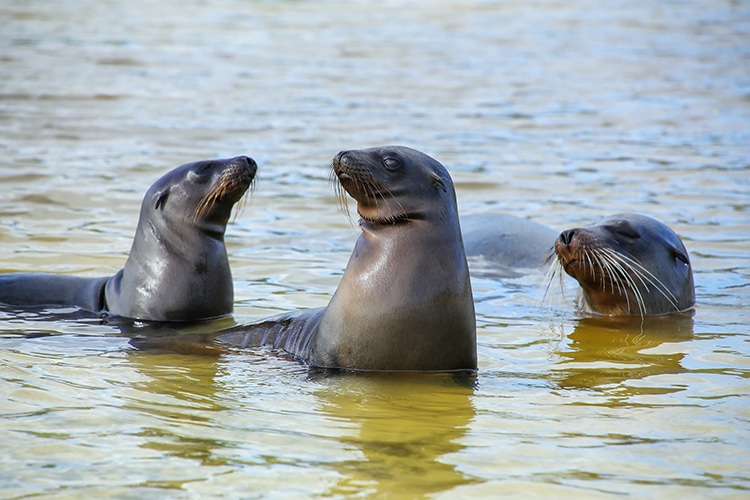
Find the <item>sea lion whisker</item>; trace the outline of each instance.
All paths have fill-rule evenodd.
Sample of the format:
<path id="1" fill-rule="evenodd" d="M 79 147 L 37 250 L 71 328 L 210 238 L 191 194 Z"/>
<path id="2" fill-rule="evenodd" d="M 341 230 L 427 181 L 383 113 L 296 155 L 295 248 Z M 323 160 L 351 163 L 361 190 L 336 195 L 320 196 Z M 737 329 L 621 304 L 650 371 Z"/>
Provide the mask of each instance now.
<path id="1" fill-rule="evenodd" d="M 348 198 L 347 193 L 342 184 L 338 180 L 337 178 L 332 177 L 331 181 L 333 184 L 335 196 L 337 200 L 338 207 L 347 218 L 351 221 L 351 216 L 349 208 L 349 202 Z"/>
<path id="2" fill-rule="evenodd" d="M 548 294 L 551 290 L 555 276 L 557 267 L 561 266 L 557 259 L 552 259 L 548 256 L 543 265 L 546 269 L 544 273 L 544 277 L 540 284 L 540 288 L 539 292 L 541 292 L 542 288 L 544 289 L 541 300 L 542 304 L 545 302 Z"/>
<path id="3" fill-rule="evenodd" d="M 561 263 L 558 265 L 557 272 L 559 278 L 558 281 L 564 300 L 564 291 L 565 293 L 564 286 L 564 278 L 565 274 L 564 272 L 564 268 Z"/>
<path id="4" fill-rule="evenodd" d="M 381 184 L 377 187 L 379 187 L 378 192 L 383 200 L 388 206 L 390 215 L 388 219 L 389 223 L 395 223 L 399 220 L 403 219 L 404 217 L 408 217 L 408 215 L 402 204 L 388 187 Z M 388 203 L 389 199 L 395 202 L 398 206 L 399 211 L 394 215 L 394 211 L 390 203 Z M 386 200 L 386 194 L 384 194 L 384 190 L 390 198 Z"/>
<path id="5" fill-rule="evenodd" d="M 617 265 L 621 273 L 628 278 L 628 282 L 630 283 L 632 288 L 639 288 L 632 275 L 639 280 L 644 287 L 646 292 L 650 291 L 648 285 L 638 269 L 633 269 L 628 262 L 623 260 L 619 254 L 609 249 L 604 249 L 602 250 L 613 263 Z M 625 264 L 629 264 L 626 268 Z"/>
<path id="6" fill-rule="evenodd" d="M 339 210 L 344 214 L 353 226 L 353 222 L 349 206 L 349 201 L 348 194 L 341 182 L 335 170 L 333 160 L 330 164 L 329 175 L 329 182 L 333 187 Z"/>
<path id="7" fill-rule="evenodd" d="M 586 253 L 580 253 L 579 256 L 579 260 L 582 260 L 586 263 L 588 264 L 588 273 L 590 276 L 594 276 L 594 271 L 595 273 L 591 260 L 590 256 Z M 583 257 L 583 259 L 580 259 L 580 257 Z"/>
<path id="8" fill-rule="evenodd" d="M 339 183 L 335 188 L 335 192 L 339 208 L 351 223 L 352 219 L 349 207 L 349 201 L 345 189 Z"/>
<path id="9" fill-rule="evenodd" d="M 626 268 L 623 268 L 622 271 L 624 277 L 628 280 L 632 287 L 631 290 L 636 299 L 636 300 L 641 318 L 643 319 L 646 313 L 646 304 L 642 292 L 639 287 L 637 287 L 635 282 L 631 275 L 628 273 Z M 630 312 L 630 307 L 628 309 Z"/>
<path id="10" fill-rule="evenodd" d="M 197 220 L 204 217 L 213 207 L 216 203 L 223 199 L 228 193 L 234 191 L 239 185 L 238 180 L 235 178 L 236 172 L 232 170 L 228 170 L 223 173 L 219 180 L 219 184 L 202 197 L 193 214 L 193 219 Z"/>
<path id="11" fill-rule="evenodd" d="M 552 258 L 551 254 L 544 265 L 548 267 L 540 287 L 544 287 L 544 292 L 542 296 L 542 305 L 546 300 L 549 293 L 550 297 L 554 291 L 556 283 L 563 300 L 565 300 L 564 275 L 564 270 L 561 262 L 557 259 Z"/>
<path id="12" fill-rule="evenodd" d="M 194 212 L 194 221 L 205 217 L 215 204 L 223 198 L 227 191 L 226 187 L 222 184 L 221 184 L 205 195 L 201 200 Z"/>
<path id="13" fill-rule="evenodd" d="M 639 309 L 641 316 L 643 316 L 643 306 L 642 308 L 643 299 L 640 292 L 633 279 L 621 263 L 616 260 L 612 259 L 608 253 L 602 249 L 602 257 L 606 259 L 610 270 L 609 278 L 613 281 L 617 280 L 619 294 L 625 298 L 628 313 L 632 313 L 632 307 L 630 301 L 630 295 L 627 293 L 629 289 L 633 294 Z"/>
<path id="14" fill-rule="evenodd" d="M 383 220 L 383 222 L 388 223 L 394 223 L 395 219 L 393 208 L 389 202 L 383 189 L 378 189 L 377 194 L 384 203 L 388 210 L 388 215 Z"/>
<path id="15" fill-rule="evenodd" d="M 680 311 L 677 303 L 677 299 L 663 282 L 646 268 L 637 261 L 625 255 L 610 250 L 612 256 L 627 265 L 631 271 L 643 284 L 649 292 L 648 283 L 665 298 L 676 311 Z"/>
<path id="16" fill-rule="evenodd" d="M 606 262 L 606 259 L 597 247 L 596 251 L 590 252 L 592 258 L 600 268 L 600 274 L 596 277 L 600 282 L 603 292 L 606 292 L 608 283 L 610 287 L 610 293 L 615 294 L 615 277 L 611 268 Z M 618 292 L 620 292 L 618 285 Z"/>
<path id="17" fill-rule="evenodd" d="M 617 253 L 615 253 L 615 256 L 626 264 L 630 265 L 635 273 L 637 273 L 639 277 L 646 280 L 657 289 L 666 295 L 667 294 L 676 301 L 676 297 L 671 292 L 661 281 L 661 280 L 636 260 L 631 258 L 628 256 Z"/>
<path id="18" fill-rule="evenodd" d="M 357 174 L 352 176 L 357 191 L 364 193 L 365 196 L 368 202 L 372 202 L 371 201 L 373 194 L 371 184 L 370 186 L 371 180 L 365 177 L 359 172 Z"/>
<path id="19" fill-rule="evenodd" d="M 375 209 L 378 213 L 380 210 L 380 204 L 378 198 L 376 194 L 376 187 L 374 183 L 374 179 L 367 177 L 369 178 L 363 178 L 361 183 L 358 183 L 357 186 L 360 191 L 364 193 L 367 199 L 368 203 L 375 203 Z M 367 219 L 369 220 L 369 216 Z"/>
<path id="20" fill-rule="evenodd" d="M 248 197 L 242 196 L 238 201 L 233 211 L 232 221 L 235 222 L 244 211 L 247 205 L 248 201 Z"/>
<path id="21" fill-rule="evenodd" d="M 367 192 L 368 200 L 374 202 L 378 213 L 380 210 L 380 202 L 378 196 L 378 192 L 377 187 L 373 179 L 367 179 Z"/>
<path id="22" fill-rule="evenodd" d="M 256 178 L 254 177 L 250 182 L 248 187 L 246 191 L 249 191 L 249 195 L 245 195 L 248 193 L 243 193 L 238 202 L 234 211 L 233 219 L 231 220 L 236 221 L 240 217 L 246 208 L 248 204 L 248 199 L 252 200 L 252 195 L 254 194 L 256 187 Z M 238 180 L 237 182 L 237 187 L 241 184 Z"/>
<path id="23" fill-rule="evenodd" d="M 636 281 L 636 277 L 644 287 L 646 292 L 649 292 L 650 290 L 642 274 L 639 270 L 620 258 L 620 255 L 612 252 L 611 258 L 618 263 L 622 274 L 628 281 L 631 291 L 635 297 L 639 308 L 639 312 L 642 318 L 647 314 L 645 299 L 643 296 L 643 292 Z M 653 283 L 651 283 L 655 288 L 661 292 Z"/>
<path id="24" fill-rule="evenodd" d="M 645 300 L 640 289 L 636 285 L 633 279 L 624 267 L 622 271 L 625 278 L 632 286 L 631 290 L 636 300 L 636 303 L 638 307 L 641 318 L 643 319 L 646 313 L 646 307 Z M 628 305 L 628 311 L 631 312 L 629 304 Z"/>
<path id="25" fill-rule="evenodd" d="M 207 202 L 204 207 L 203 212 L 201 215 L 203 215 L 207 214 L 216 203 L 219 198 L 219 192 L 215 190 L 210 198 L 208 198 Z"/>
<path id="26" fill-rule="evenodd" d="M 604 270 L 600 261 L 599 260 L 595 251 L 593 252 L 589 251 L 586 255 L 587 258 L 591 264 L 590 267 L 590 271 L 592 276 L 596 277 L 596 266 L 598 266 L 601 273 L 604 273 Z M 602 290 L 606 292 L 606 282 L 602 281 Z"/>
<path id="27" fill-rule="evenodd" d="M 373 177 L 371 173 L 367 172 L 352 177 L 354 181 L 356 189 L 365 196 L 368 204 L 374 204 L 375 211 L 378 212 L 387 208 L 388 214 L 377 218 L 365 217 L 360 214 L 364 219 L 386 224 L 396 223 L 400 220 L 404 219 L 405 213 L 403 206 L 390 189 Z M 400 211 L 394 211 L 392 200 L 398 205 Z M 385 206 L 385 208 L 381 207 L 381 200 Z"/>
<path id="28" fill-rule="evenodd" d="M 627 285 L 626 288 L 632 292 L 636 300 L 641 316 L 643 316 L 645 311 L 645 303 L 640 289 L 631 274 L 626 267 L 612 255 L 609 255 L 613 266 L 618 272 L 623 282 L 623 286 Z M 632 312 L 629 301 L 628 299 L 628 311 Z M 629 296 L 625 293 L 626 298 Z"/>
<path id="29" fill-rule="evenodd" d="M 637 261 L 625 255 L 613 252 L 616 258 L 621 259 L 625 264 L 629 265 L 633 273 L 641 279 L 646 281 L 650 284 L 665 297 L 676 310 L 679 310 L 676 304 L 677 300 L 666 285 L 657 277 Z"/>
<path id="30" fill-rule="evenodd" d="M 610 259 L 607 253 L 602 248 L 599 254 L 599 258 L 606 263 L 607 271 L 603 277 L 603 280 L 608 277 L 611 285 L 612 293 L 615 294 L 615 285 L 617 289 L 616 293 L 625 298 L 628 311 L 631 311 L 630 297 L 627 291 L 631 288 L 630 284 L 630 280 L 627 274 L 617 262 Z"/>
<path id="31" fill-rule="evenodd" d="M 596 251 L 591 251 L 587 254 L 587 258 L 588 258 L 598 265 L 600 270 L 600 276 L 605 277 L 607 274 L 601 261 L 599 255 Z M 607 279 L 600 279 L 601 283 L 602 291 L 606 292 Z M 594 268 L 592 264 L 591 272 L 592 276 L 596 276 Z M 614 288 L 611 286 L 611 293 L 614 293 Z M 609 284 L 611 285 L 611 279 Z"/>
<path id="32" fill-rule="evenodd" d="M 625 297 L 628 308 L 628 312 L 633 312 L 630 303 L 630 297 L 627 292 L 629 289 L 632 293 L 638 306 L 639 312 L 643 315 L 645 305 L 641 291 L 627 267 L 617 260 L 610 249 L 602 249 L 602 254 L 605 255 L 612 268 L 613 273 L 616 273 L 618 281 L 622 290 L 621 295 Z"/>
<path id="33" fill-rule="evenodd" d="M 590 276 L 596 278 L 596 270 L 594 264 L 596 253 L 591 251 L 583 253 L 583 255 L 588 263 L 589 271 Z M 606 291 L 606 282 L 602 280 L 601 287 L 602 285 L 602 291 Z M 601 269 L 601 264 L 597 262 Z M 603 269 L 600 270 L 604 273 Z"/>
<path id="34" fill-rule="evenodd" d="M 609 278 L 612 293 L 615 293 L 615 285 L 617 288 L 617 293 L 625 299 L 628 313 L 632 313 L 632 306 L 630 302 L 630 295 L 628 291 L 633 295 L 639 310 L 639 314 L 643 317 L 646 311 L 645 300 L 641 290 L 632 274 L 631 266 L 627 265 L 619 259 L 617 254 L 607 247 L 599 247 L 596 252 L 596 257 L 600 262 L 605 264 L 606 271 L 603 271 L 602 284 L 603 291 L 606 287 L 606 278 Z M 636 276 L 648 290 L 648 288 L 642 277 L 635 271 Z"/>
<path id="35" fill-rule="evenodd" d="M 612 294 L 618 293 L 620 295 L 626 297 L 626 302 L 628 299 L 627 294 L 623 292 L 623 286 L 616 272 L 608 261 L 605 254 L 597 249 L 594 255 L 601 268 L 602 274 L 602 278 L 603 290 L 606 290 L 606 278 L 609 277 L 610 289 Z M 615 290 L 615 286 L 617 286 L 617 290 Z"/>
<path id="36" fill-rule="evenodd" d="M 602 260 L 606 262 L 609 273 L 606 275 L 610 277 L 613 284 L 617 283 L 618 293 L 621 295 L 626 295 L 626 291 L 629 287 L 625 284 L 630 282 L 628 275 L 617 261 L 611 259 L 605 250 L 606 249 L 600 249 L 602 250 L 599 255 Z"/>
<path id="37" fill-rule="evenodd" d="M 546 261 L 551 264 L 551 272 L 549 276 L 550 280 L 550 285 L 548 288 L 552 285 L 551 281 L 558 277 L 559 286 L 563 300 L 565 300 L 564 273 L 565 275 L 564 267 L 564 263 L 561 256 L 555 252 L 554 247 L 552 247 Z"/>
<path id="38" fill-rule="evenodd" d="M 386 186 L 382 186 L 387 192 L 391 199 L 391 200 L 395 201 L 401 215 L 402 213 L 403 215 L 399 217 L 407 216 L 408 215 L 406 210 L 399 200 L 397 196 Z"/>
<path id="39" fill-rule="evenodd" d="M 203 196 L 196 207 L 193 214 L 193 220 L 196 221 L 204 217 L 209 209 L 208 207 L 213 204 L 214 196 L 214 191 L 210 191 L 210 192 Z"/>
<path id="40" fill-rule="evenodd" d="M 555 278 L 556 268 L 559 264 L 558 259 L 553 260 L 549 258 L 547 258 L 543 265 L 545 269 L 544 275 L 544 279 L 542 281 L 542 285 L 545 290 L 543 295 L 543 299 L 546 298 L 548 292 L 549 292 L 552 285 L 552 280 Z"/>
<path id="41" fill-rule="evenodd" d="M 599 257 L 605 262 L 608 271 L 606 275 L 609 279 L 611 283 L 613 294 L 615 283 L 617 286 L 617 291 L 619 295 L 625 298 L 626 306 L 628 313 L 633 313 L 629 291 L 632 293 L 639 310 L 639 314 L 643 317 L 645 309 L 645 303 L 639 288 L 624 266 L 615 259 L 613 259 L 611 254 L 607 248 L 600 248 Z"/>

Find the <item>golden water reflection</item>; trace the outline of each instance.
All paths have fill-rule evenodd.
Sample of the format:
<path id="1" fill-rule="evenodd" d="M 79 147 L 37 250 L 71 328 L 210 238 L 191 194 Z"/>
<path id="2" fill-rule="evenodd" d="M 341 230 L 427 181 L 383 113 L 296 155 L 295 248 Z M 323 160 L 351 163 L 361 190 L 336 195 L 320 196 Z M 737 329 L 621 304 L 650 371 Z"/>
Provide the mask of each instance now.
<path id="1" fill-rule="evenodd" d="M 690 340 L 693 336 L 693 313 L 689 312 L 655 317 L 626 317 L 622 318 L 594 317 L 581 318 L 575 324 L 573 331 L 567 335 L 568 341 L 557 352 L 561 359 L 554 368 L 558 384 L 565 388 L 592 388 L 616 385 L 629 380 L 644 379 L 653 375 L 678 374 L 688 371 L 681 363 L 686 355 L 679 344 Z M 663 388 L 668 391 L 674 389 Z"/>
<path id="2" fill-rule="evenodd" d="M 136 435 L 143 449 L 155 451 L 171 460 L 195 462 L 220 474 L 251 476 L 269 468 L 302 467 L 323 467 L 336 473 L 323 496 L 362 494 L 378 497 L 396 491 L 412 499 L 477 482 L 476 478 L 464 475 L 449 458 L 464 448 L 462 441 L 477 414 L 472 402 L 475 378 L 442 374 L 426 375 L 362 375 L 317 373 L 289 360 L 277 359 L 282 370 L 296 374 L 293 391 L 298 393 L 303 386 L 310 392 L 314 414 L 292 412 L 283 404 L 284 392 L 290 389 L 280 384 L 277 394 L 244 394 L 248 401 L 232 401 L 236 405 L 246 405 L 248 412 L 244 419 L 234 409 L 220 403 L 236 396 L 220 381 L 232 367 L 224 363 L 218 351 L 196 350 L 186 353 L 184 348 L 197 339 L 194 334 L 178 334 L 159 342 L 135 343 L 139 349 L 131 352 L 129 359 L 145 380 L 132 386 L 135 396 L 126 405 L 128 409 L 144 416 L 144 426 Z M 324 446 L 340 450 L 332 454 L 313 451 L 306 464 L 296 459 L 292 465 L 283 459 L 290 448 L 306 448 L 308 439 L 312 441 L 334 441 Z M 252 441 L 258 446 L 266 440 L 271 445 L 257 456 L 226 456 L 227 449 Z M 270 419 L 281 428 L 302 429 L 308 426 L 310 435 L 303 439 L 295 429 L 279 443 L 264 423 Z M 197 479 L 188 474 L 155 485 L 148 479 L 143 486 L 178 489 Z M 234 433 L 220 427 L 231 426 L 223 417 L 224 412 L 233 412 L 244 429 Z M 252 417 L 270 397 L 282 403 L 270 403 L 262 419 Z M 244 379 L 246 375 L 234 373 L 232 379 Z M 271 377 L 264 384 L 276 384 Z"/>
<path id="3" fill-rule="evenodd" d="M 416 498 L 476 482 L 477 478 L 467 477 L 450 460 L 450 455 L 461 451 L 464 447 L 462 440 L 474 419 L 476 412 L 472 402 L 473 389 L 454 380 L 450 376 L 429 375 L 410 377 L 372 377 L 358 378 L 355 384 L 342 384 L 332 391 L 321 391 L 322 411 L 330 418 L 354 424 L 356 429 L 352 434 L 341 438 L 343 444 L 361 453 L 361 458 L 343 461 L 334 465 L 343 477 L 327 494 L 334 496 L 358 493 L 378 497 L 397 491 L 406 498 Z"/>

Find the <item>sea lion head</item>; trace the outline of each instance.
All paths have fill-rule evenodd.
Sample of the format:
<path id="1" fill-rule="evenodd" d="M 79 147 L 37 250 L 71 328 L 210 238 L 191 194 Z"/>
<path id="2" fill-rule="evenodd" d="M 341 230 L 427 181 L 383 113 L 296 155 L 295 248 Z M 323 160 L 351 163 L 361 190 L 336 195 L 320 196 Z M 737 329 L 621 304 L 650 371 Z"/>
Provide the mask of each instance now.
<path id="1" fill-rule="evenodd" d="M 555 242 L 554 249 L 557 263 L 569 275 L 578 281 L 581 288 L 579 299 L 582 311 L 604 315 L 657 315 L 684 311 L 693 307 L 695 300 L 692 270 L 687 250 L 678 236 L 669 227 L 654 219 L 640 214 L 622 213 L 610 216 L 588 227 L 569 229 L 561 233 Z"/>
<path id="2" fill-rule="evenodd" d="M 172 224 L 176 223 L 196 226 L 210 232 L 224 234 L 233 207 L 243 196 L 253 183 L 257 169 L 257 164 L 253 159 L 246 156 L 239 156 L 234 158 L 199 161 L 182 165 L 170 171 L 153 184 L 144 197 L 142 208 L 154 225 L 164 220 Z"/>
<path id="3" fill-rule="evenodd" d="M 436 160 L 417 150 L 402 146 L 383 146 L 365 149 L 342 151 L 332 159 L 332 171 L 339 181 L 334 183 L 340 190 L 338 194 L 343 207 L 346 208 L 344 191 L 357 200 L 357 210 L 363 221 L 378 224 L 396 224 L 403 221 L 423 219 L 431 216 L 432 207 L 444 207 L 444 203 L 430 203 L 430 200 L 447 199 L 455 205 L 455 196 L 450 177 L 446 169 Z"/>

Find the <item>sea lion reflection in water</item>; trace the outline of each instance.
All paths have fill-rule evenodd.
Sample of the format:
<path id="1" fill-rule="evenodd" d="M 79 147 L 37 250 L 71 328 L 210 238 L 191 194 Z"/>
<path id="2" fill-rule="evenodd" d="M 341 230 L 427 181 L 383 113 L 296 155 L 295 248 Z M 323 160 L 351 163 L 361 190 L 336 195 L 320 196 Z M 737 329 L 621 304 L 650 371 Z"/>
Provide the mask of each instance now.
<path id="1" fill-rule="evenodd" d="M 339 152 L 332 160 L 332 169 L 345 207 L 344 191 L 356 200 L 361 232 L 340 283 L 327 307 L 284 314 L 238 328 L 219 337 L 223 342 L 244 347 L 266 345 L 285 352 L 315 367 L 367 371 L 475 371 L 477 366 L 475 315 L 468 268 L 462 242 L 453 183 L 446 169 L 437 161 L 421 152 L 400 145 Z"/>
<path id="2" fill-rule="evenodd" d="M 123 268 L 112 277 L 92 278 L 43 273 L 11 273 L 0 275 L 0 303 L 27 308 L 45 306 L 73 306 L 89 311 L 148 321 L 192 321 L 213 318 L 230 314 L 233 308 L 233 284 L 224 239 L 225 230 L 233 208 L 252 184 L 257 168 L 255 161 L 245 156 L 235 158 L 189 163 L 171 170 L 150 187 L 143 200 L 137 228 L 129 256 Z"/>
<path id="3" fill-rule="evenodd" d="M 580 289 L 576 304 L 583 313 L 601 315 L 658 315 L 687 311 L 695 305 L 695 297 L 693 275 L 688 252 L 679 237 L 668 227 L 655 219 L 639 214 L 623 213 L 610 216 L 588 227 L 570 229 L 562 232 L 554 243 L 554 255 L 551 254 L 550 283 L 558 273 L 562 279 L 561 269 L 579 282 Z"/>

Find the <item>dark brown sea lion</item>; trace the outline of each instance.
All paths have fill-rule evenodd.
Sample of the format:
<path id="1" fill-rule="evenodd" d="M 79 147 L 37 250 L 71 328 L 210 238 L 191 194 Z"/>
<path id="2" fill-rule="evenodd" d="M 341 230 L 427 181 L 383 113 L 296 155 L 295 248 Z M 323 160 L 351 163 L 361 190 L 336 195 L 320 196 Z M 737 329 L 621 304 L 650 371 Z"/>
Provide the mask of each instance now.
<path id="1" fill-rule="evenodd" d="M 333 172 L 343 189 L 356 200 L 362 233 L 357 241 L 341 281 L 327 307 L 280 315 L 258 323 L 244 326 L 218 337 L 224 342 L 244 347 L 270 345 L 318 368 L 376 371 L 475 371 L 477 366 L 475 314 L 468 269 L 459 224 L 456 199 L 451 177 L 441 164 L 423 153 L 401 145 L 340 152 L 332 161 Z"/>
<path id="2" fill-rule="evenodd" d="M 131 250 L 123 268 L 112 277 L 91 278 L 43 273 L 11 273 L 0 275 L 0 303 L 25 307 L 54 306 L 75 306 L 85 310 L 148 321 L 190 321 L 211 318 L 229 314 L 233 308 L 233 284 L 224 239 L 225 230 L 233 207 L 250 187 L 257 169 L 255 161 L 245 156 L 235 158 L 194 162 L 177 167 L 160 178 L 148 191 L 143 199 L 139 221 Z"/>
<path id="3" fill-rule="evenodd" d="M 602 315 L 658 315 L 685 311 L 691 309 L 695 303 L 693 275 L 688 252 L 679 237 L 666 225 L 652 218 L 640 214 L 623 213 L 610 216 L 588 227 L 570 229 L 562 232 L 554 243 L 555 258 L 552 277 L 562 269 L 579 282 L 580 290 L 577 300 L 578 306 L 583 313 Z"/>

